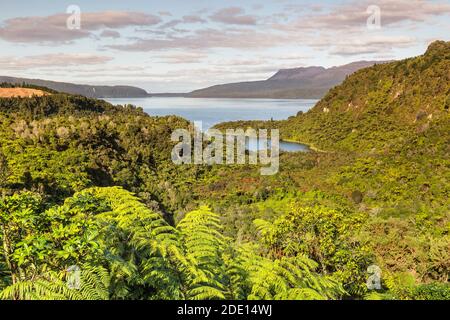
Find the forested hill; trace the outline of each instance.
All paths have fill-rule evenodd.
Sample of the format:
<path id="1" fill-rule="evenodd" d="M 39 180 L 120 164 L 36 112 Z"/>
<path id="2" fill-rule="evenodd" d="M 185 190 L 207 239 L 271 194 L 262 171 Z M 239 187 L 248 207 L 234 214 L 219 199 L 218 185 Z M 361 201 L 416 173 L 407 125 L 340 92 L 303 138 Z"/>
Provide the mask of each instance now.
<path id="1" fill-rule="evenodd" d="M 357 72 L 350 76 L 340 85 L 332 89 L 315 107 L 305 114 L 301 114 L 279 124 L 284 137 L 309 143 L 323 149 L 338 150 L 370 150 L 374 148 L 388 148 L 395 145 L 402 145 L 413 140 L 417 142 L 428 140 L 442 140 L 448 138 L 449 126 L 450 92 L 450 42 L 438 41 L 431 44 L 424 55 L 392 63 L 376 65 Z"/>
<path id="2" fill-rule="evenodd" d="M 25 189 L 43 193 L 55 201 L 59 201 L 63 198 L 89 186 L 103 186 L 120 185 L 138 193 L 145 189 L 148 201 L 164 202 L 162 191 L 171 188 L 168 182 L 164 185 L 158 183 L 169 178 L 162 178 L 168 169 L 173 167 L 170 156 L 173 144 L 169 138 L 173 130 L 188 127 L 189 122 L 176 116 L 158 117 L 151 117 L 133 105 L 114 106 L 104 101 L 79 96 L 55 93 L 40 97 L 0 99 L 0 190 L 3 194 Z"/>
<path id="3" fill-rule="evenodd" d="M 77 84 L 62 82 L 58 82 L 38 79 L 16 78 L 17 77 L 0 76 L 0 83 L 4 82 L 12 84 L 25 84 L 46 87 L 59 92 L 85 96 L 93 98 L 130 98 L 147 97 L 150 95 L 143 89 L 131 86 L 101 86 Z"/>
<path id="4" fill-rule="evenodd" d="M 114 106 L 104 101 L 45 90 L 45 95 L 22 98 L 0 98 L 0 299 L 264 299 L 450 299 L 449 173 L 449 42 L 435 42 L 423 56 L 358 72 L 334 89 L 309 112 L 284 121 L 254 122 L 250 124 L 280 128 L 283 137 L 311 143 L 328 152 L 280 153 L 280 172 L 273 176 L 261 176 L 258 165 L 174 165 L 171 160 L 171 133 L 176 129 L 190 127 L 189 122 L 176 116 L 152 117 L 132 105 Z M 382 269 L 381 288 L 375 291 L 367 286 L 369 265 Z M 81 268 L 81 286 L 75 290 L 67 286 L 69 265 Z"/>
<path id="5" fill-rule="evenodd" d="M 396 62 L 371 67 L 360 71 L 350 76 L 340 85 L 334 88 L 306 114 L 301 112 L 285 121 L 245 121 L 225 123 L 215 126 L 220 129 L 231 128 L 279 128 L 282 139 L 306 143 L 323 152 L 321 156 L 333 159 L 329 169 L 323 168 L 324 171 L 340 166 L 339 173 L 329 180 L 327 188 L 336 188 L 349 194 L 356 191 L 366 195 L 373 207 L 406 206 L 408 212 L 413 212 L 426 203 L 435 209 L 445 204 L 448 213 L 449 184 L 450 126 L 450 42 L 438 41 L 431 44 L 424 55 Z"/>
<path id="6" fill-rule="evenodd" d="M 169 137 L 174 130 L 190 126 L 186 120 L 174 116 L 152 117 L 132 105 L 114 106 L 104 101 L 78 96 L 50 92 L 46 95 L 26 98 L 0 98 L 0 230 L 0 299 L 137 299 L 337 299 L 350 293 L 345 292 L 340 275 L 333 277 L 319 270 L 319 265 L 304 253 L 280 258 L 266 252 L 272 248 L 262 240 L 250 242 L 233 241 L 226 229 L 233 228 L 229 222 L 199 203 L 214 203 L 208 197 L 212 190 L 221 191 L 213 182 L 222 177 L 232 178 L 233 167 L 212 168 L 208 166 L 178 166 L 172 163 L 170 155 L 174 144 Z M 67 284 L 70 280 L 68 267 L 77 265 L 81 271 L 81 285 L 75 291 Z M 227 197 L 232 200 L 236 193 L 230 193 Z M 358 288 L 365 282 L 357 281 Z"/>

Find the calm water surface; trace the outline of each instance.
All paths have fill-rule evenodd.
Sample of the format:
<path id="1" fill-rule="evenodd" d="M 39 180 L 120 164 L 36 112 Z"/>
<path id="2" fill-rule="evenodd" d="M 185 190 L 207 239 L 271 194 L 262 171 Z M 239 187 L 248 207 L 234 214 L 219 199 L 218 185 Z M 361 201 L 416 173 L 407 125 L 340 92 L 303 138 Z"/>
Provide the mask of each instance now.
<path id="1" fill-rule="evenodd" d="M 113 104 L 132 104 L 143 108 L 146 113 L 153 116 L 177 115 L 182 117 L 191 121 L 202 121 L 204 131 L 219 123 L 228 121 L 247 120 L 282 120 L 295 115 L 300 111 L 306 112 L 313 107 L 317 100 L 302 99 L 295 100 L 273 99 L 220 99 L 184 98 L 158 97 L 156 98 L 111 98 L 105 100 Z M 301 144 L 281 141 L 280 148 L 285 151 L 305 151 L 309 149 Z"/>

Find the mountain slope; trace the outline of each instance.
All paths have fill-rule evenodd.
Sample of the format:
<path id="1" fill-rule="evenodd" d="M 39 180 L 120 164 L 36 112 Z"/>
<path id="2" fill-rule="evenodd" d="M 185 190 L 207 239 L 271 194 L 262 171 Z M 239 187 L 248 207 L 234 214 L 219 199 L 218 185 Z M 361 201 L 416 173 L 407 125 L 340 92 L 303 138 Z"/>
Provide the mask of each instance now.
<path id="1" fill-rule="evenodd" d="M 222 130 L 229 128 L 279 128 L 282 139 L 309 144 L 313 149 L 325 151 L 318 153 L 318 157 L 331 160 L 323 170 L 327 173 L 327 190 L 336 188 L 337 192 L 348 194 L 362 194 L 367 198 L 365 205 L 372 207 L 377 213 L 379 208 L 406 207 L 410 212 L 416 212 L 421 205 L 432 203 L 433 210 L 446 212 L 448 218 L 448 199 L 450 195 L 449 179 L 450 175 L 450 42 L 438 41 L 431 44 L 424 55 L 396 62 L 371 67 L 357 72 L 350 76 L 340 85 L 334 88 L 307 113 L 301 113 L 283 121 L 244 121 L 223 123 L 215 127 Z M 315 184 L 317 180 L 313 180 L 308 183 Z"/>
<path id="2" fill-rule="evenodd" d="M 147 97 L 148 93 L 144 90 L 140 88 L 129 86 L 102 86 L 84 85 L 61 82 L 50 81 L 38 79 L 17 78 L 15 77 L 0 76 L 0 83 L 5 83 L 20 84 L 24 83 L 37 86 L 46 87 L 59 92 L 81 95 L 92 98 L 120 98 L 143 97 Z"/>
<path id="3" fill-rule="evenodd" d="M 398 144 L 404 144 L 407 139 L 414 139 L 419 134 L 426 135 L 439 125 L 449 127 L 450 85 L 450 42 L 439 41 L 430 45 L 426 53 L 422 56 L 401 61 L 378 65 L 356 72 L 345 80 L 341 85 L 334 88 L 312 109 L 308 113 L 294 117 L 281 124 L 283 135 L 288 138 L 308 142 L 325 149 L 367 150 L 374 148 L 384 148 Z"/>
<path id="4" fill-rule="evenodd" d="M 279 70 L 274 76 L 266 80 L 259 81 L 234 83 L 214 86 L 207 88 L 194 91 L 190 93 L 190 97 L 223 98 L 299 98 L 312 99 L 321 98 L 329 89 L 343 81 L 345 77 L 362 68 L 365 68 L 381 62 L 367 61 L 361 61 L 337 67 L 328 68 L 318 67 L 311 67 Z"/>

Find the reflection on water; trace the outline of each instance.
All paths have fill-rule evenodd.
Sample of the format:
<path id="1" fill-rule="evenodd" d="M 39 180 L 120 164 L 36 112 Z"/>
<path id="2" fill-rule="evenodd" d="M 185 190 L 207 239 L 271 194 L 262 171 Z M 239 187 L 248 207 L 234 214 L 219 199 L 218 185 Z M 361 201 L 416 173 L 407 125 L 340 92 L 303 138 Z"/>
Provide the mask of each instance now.
<path id="1" fill-rule="evenodd" d="M 281 151 L 292 152 L 305 152 L 309 151 L 309 150 L 308 146 L 301 144 L 293 142 L 280 141 L 279 146 L 280 144 L 280 149 Z M 254 138 L 249 138 L 251 139 L 247 139 L 246 148 L 247 150 L 252 151 L 257 151 L 264 148 L 264 145 L 259 145 L 258 140 Z M 270 150 L 271 146 L 271 142 L 269 138 L 268 140 L 267 149 Z"/>

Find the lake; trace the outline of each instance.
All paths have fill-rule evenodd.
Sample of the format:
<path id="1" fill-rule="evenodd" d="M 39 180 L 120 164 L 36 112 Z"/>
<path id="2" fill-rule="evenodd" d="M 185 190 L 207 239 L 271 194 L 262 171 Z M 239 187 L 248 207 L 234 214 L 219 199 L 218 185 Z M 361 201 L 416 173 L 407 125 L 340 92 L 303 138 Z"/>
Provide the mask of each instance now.
<path id="1" fill-rule="evenodd" d="M 224 122 L 242 120 L 282 120 L 295 115 L 300 111 L 306 112 L 316 104 L 317 100 L 303 99 L 290 100 L 286 99 L 231 99 L 207 98 L 209 99 L 197 98 L 163 97 L 157 97 L 153 98 L 110 98 L 105 100 L 115 105 L 132 104 L 143 108 L 146 113 L 153 116 L 158 116 L 175 115 L 180 116 L 191 121 L 202 121 L 202 129 L 206 130 L 219 123 Z M 280 141 L 280 150 L 293 152 L 298 151 L 307 151 L 308 147 L 302 144 Z"/>

